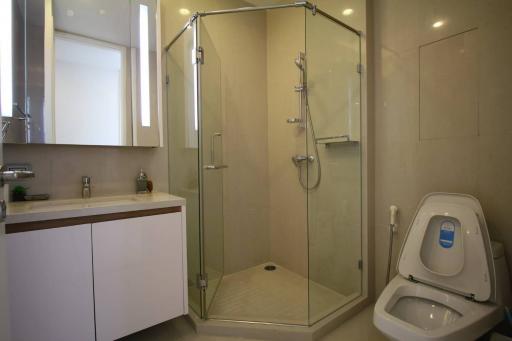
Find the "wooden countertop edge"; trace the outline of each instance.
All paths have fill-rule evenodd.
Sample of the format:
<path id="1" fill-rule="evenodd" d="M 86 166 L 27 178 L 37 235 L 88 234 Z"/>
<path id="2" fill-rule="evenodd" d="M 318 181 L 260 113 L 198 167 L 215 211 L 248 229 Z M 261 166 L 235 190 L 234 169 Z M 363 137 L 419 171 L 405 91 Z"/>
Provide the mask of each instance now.
<path id="1" fill-rule="evenodd" d="M 96 215 L 65 218 L 50 220 L 25 222 L 10 224 L 6 224 L 6 234 L 10 234 L 56 228 L 77 225 L 88 224 L 109 221 L 156 215 L 181 212 L 181 206 L 174 206 L 170 207 L 120 212 Z"/>

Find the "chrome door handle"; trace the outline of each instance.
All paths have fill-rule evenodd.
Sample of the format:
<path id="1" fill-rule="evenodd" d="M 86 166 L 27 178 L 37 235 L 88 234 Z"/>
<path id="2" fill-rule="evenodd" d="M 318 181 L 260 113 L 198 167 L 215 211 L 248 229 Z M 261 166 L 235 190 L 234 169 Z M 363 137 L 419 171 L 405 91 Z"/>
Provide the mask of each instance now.
<path id="1" fill-rule="evenodd" d="M 209 164 L 211 165 L 206 165 L 202 167 L 206 170 L 215 170 L 228 168 L 228 165 L 217 165 Z"/>
<path id="2" fill-rule="evenodd" d="M 210 140 L 210 162 L 211 164 L 215 164 L 215 138 L 217 137 L 221 138 L 222 137 L 222 133 L 218 132 L 214 133 L 213 133 Z"/>
<path id="3" fill-rule="evenodd" d="M 206 165 L 203 166 L 203 169 L 208 170 L 216 170 L 221 169 L 228 168 L 228 165 L 216 165 L 215 156 L 215 138 L 217 137 L 222 138 L 222 133 L 218 132 L 216 132 L 212 134 L 210 141 L 210 164 Z"/>

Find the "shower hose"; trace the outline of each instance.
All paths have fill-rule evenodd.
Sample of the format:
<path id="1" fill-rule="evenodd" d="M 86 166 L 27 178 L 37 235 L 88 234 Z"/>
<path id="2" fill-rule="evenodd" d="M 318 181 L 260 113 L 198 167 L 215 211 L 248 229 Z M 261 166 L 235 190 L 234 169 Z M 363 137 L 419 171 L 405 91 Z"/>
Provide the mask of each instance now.
<path id="1" fill-rule="evenodd" d="M 315 157 L 317 161 L 317 177 L 315 182 L 312 186 L 308 186 L 308 177 L 306 177 L 306 182 L 304 183 L 302 172 L 302 167 L 298 166 L 298 173 L 299 181 L 302 187 L 306 190 L 310 190 L 314 189 L 318 187 L 320 183 L 322 174 L 321 171 L 321 162 L 318 150 L 317 142 L 315 133 L 310 112 L 308 100 L 308 95 L 306 91 L 305 100 L 306 104 L 305 105 L 306 110 L 306 114 L 309 124 L 311 131 L 315 154 Z M 307 129 L 306 133 L 307 135 Z M 307 124 L 306 127 L 307 128 Z"/>

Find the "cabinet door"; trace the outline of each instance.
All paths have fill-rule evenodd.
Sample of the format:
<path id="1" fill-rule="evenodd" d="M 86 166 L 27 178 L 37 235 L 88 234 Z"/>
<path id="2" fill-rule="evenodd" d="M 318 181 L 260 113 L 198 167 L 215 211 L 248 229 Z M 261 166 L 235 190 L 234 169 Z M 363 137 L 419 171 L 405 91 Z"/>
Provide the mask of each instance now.
<path id="1" fill-rule="evenodd" d="M 183 314 L 183 303 L 184 297 L 183 278 L 181 213 L 173 213 L 98 223 L 92 225 L 93 245 L 95 300 L 97 341 L 114 340 L 165 321 Z"/>
<path id="2" fill-rule="evenodd" d="M 11 317 L 11 332 L 13 341 L 90 341 L 95 339 L 94 318 L 91 237 L 91 224 L 11 234 L 7 235 L 8 282 Z"/>

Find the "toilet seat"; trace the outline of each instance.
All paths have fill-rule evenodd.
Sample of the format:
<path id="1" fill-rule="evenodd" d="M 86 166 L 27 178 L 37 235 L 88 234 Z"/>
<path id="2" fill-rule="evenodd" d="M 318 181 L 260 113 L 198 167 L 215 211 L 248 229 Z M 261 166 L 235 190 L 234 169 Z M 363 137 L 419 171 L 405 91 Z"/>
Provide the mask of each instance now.
<path id="1" fill-rule="evenodd" d="M 502 316 L 499 306 L 491 303 L 479 303 L 468 300 L 460 295 L 420 283 L 412 282 L 397 275 L 387 286 L 379 298 L 375 306 L 374 323 L 379 330 L 395 339 L 402 340 L 469 340 L 476 339 L 500 321 Z"/>
<path id="2" fill-rule="evenodd" d="M 472 298 L 482 303 L 492 298 L 495 274 L 492 259 L 490 240 L 480 204 L 476 198 L 468 195 L 444 193 L 431 193 L 423 198 L 419 205 L 400 252 L 398 263 L 398 271 L 404 278 L 408 278 Z M 444 244 L 443 234 L 444 224 L 449 225 L 453 231 L 447 234 L 451 239 L 448 245 Z"/>
<path id="3" fill-rule="evenodd" d="M 457 341 L 474 340 L 487 332 L 502 319 L 504 290 L 503 279 L 507 274 L 500 247 L 495 242 L 494 253 L 481 206 L 477 199 L 469 195 L 445 193 L 431 193 L 423 198 L 419 205 L 401 248 L 397 269 L 399 274 L 388 284 L 377 301 L 374 312 L 374 323 L 376 327 L 391 338 L 401 340 L 452 340 Z M 500 283 L 498 288 L 495 261 L 500 261 Z"/>

